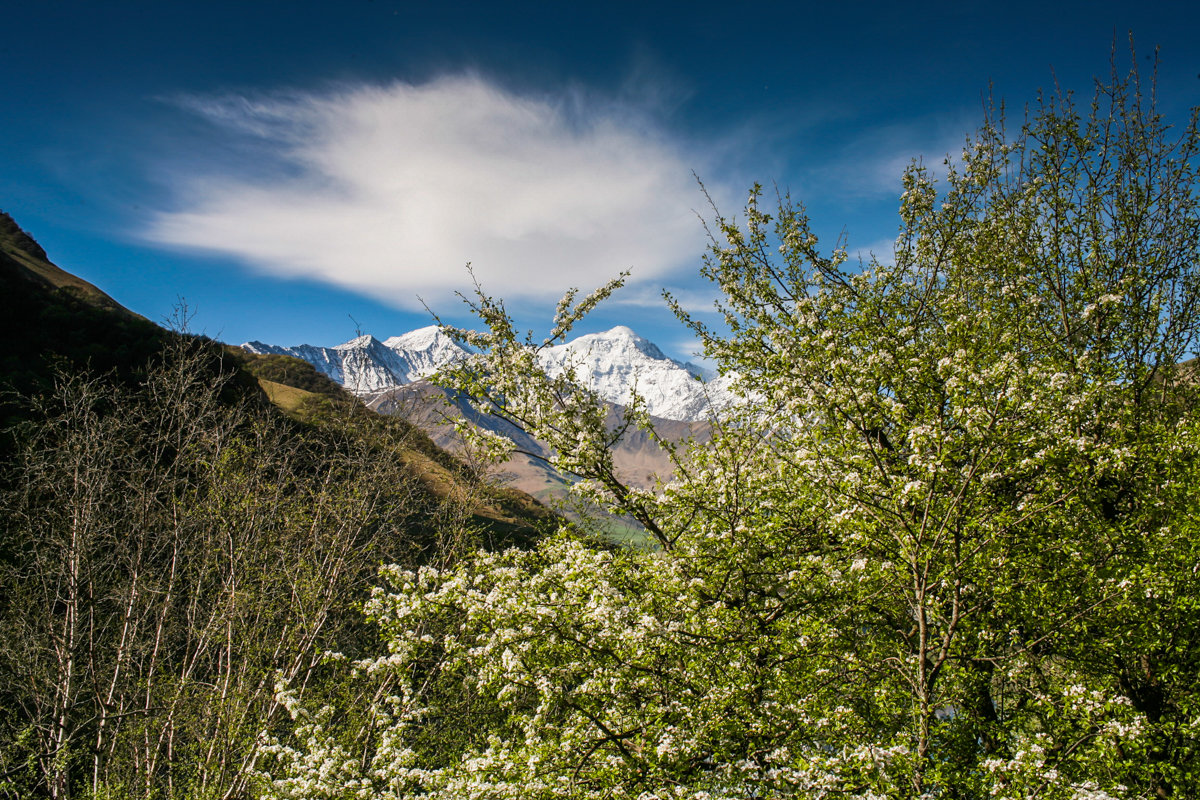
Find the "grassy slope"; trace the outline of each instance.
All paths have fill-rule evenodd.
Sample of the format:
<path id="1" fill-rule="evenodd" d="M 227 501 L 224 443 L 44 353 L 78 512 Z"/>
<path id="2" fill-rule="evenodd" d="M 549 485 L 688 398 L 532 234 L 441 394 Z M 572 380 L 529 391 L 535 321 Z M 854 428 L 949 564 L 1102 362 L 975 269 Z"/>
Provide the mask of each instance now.
<path id="1" fill-rule="evenodd" d="M 393 418 L 376 423 L 402 427 L 406 447 L 395 454 L 437 498 L 447 498 L 461 492 L 468 478 L 463 463 L 438 446 L 423 432 L 403 419 Z M 524 492 L 497 486 L 485 487 L 481 498 L 474 510 L 479 522 L 485 527 L 497 532 L 517 535 L 526 526 L 532 524 L 539 529 L 554 523 L 553 516 L 543 504 Z M 341 388 L 330 382 L 337 394 L 332 395 L 315 392 L 260 377 L 259 383 L 272 403 L 295 420 L 307 420 L 334 407 L 358 413 L 357 401 L 347 396 Z M 273 356 L 298 362 L 290 367 L 295 370 L 298 384 L 309 383 L 314 379 L 304 371 L 310 370 L 320 378 L 324 378 L 307 363 L 285 356 Z M 251 357 L 248 363 L 251 373 L 259 361 Z"/>

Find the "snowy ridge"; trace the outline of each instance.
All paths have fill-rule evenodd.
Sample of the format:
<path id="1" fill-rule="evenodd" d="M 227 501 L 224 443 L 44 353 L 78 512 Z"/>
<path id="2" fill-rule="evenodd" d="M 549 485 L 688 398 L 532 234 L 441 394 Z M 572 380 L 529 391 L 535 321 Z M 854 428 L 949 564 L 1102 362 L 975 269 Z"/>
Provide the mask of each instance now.
<path id="1" fill-rule="evenodd" d="M 368 334 L 334 347 L 320 347 L 309 345 L 282 347 L 254 341 L 240 345 L 247 351 L 260 354 L 279 354 L 292 356 L 308 362 L 316 369 L 355 394 L 367 394 L 425 379 L 442 366 L 462 358 L 467 353 L 435 326 L 430 326 L 381 342 Z"/>
<path id="2" fill-rule="evenodd" d="M 695 365 L 669 358 L 656 345 L 622 325 L 605 332 L 585 335 L 542 352 L 540 362 L 549 375 L 558 375 L 572 369 L 576 380 L 609 402 L 628 406 L 636 393 L 644 399 L 648 413 L 669 420 L 693 421 L 706 419 L 712 411 L 734 402 L 726 381 Z M 463 359 L 468 352 L 433 325 L 382 341 L 365 335 L 332 348 L 311 346 L 279 347 L 256 341 L 241 345 L 250 352 L 291 355 L 311 363 L 316 369 L 356 394 L 364 395 L 426 379 L 441 367 Z"/>
<path id="3" fill-rule="evenodd" d="M 272 345 L 257 341 L 242 343 L 241 348 L 249 352 L 262 355 L 270 354 L 285 355 L 291 356 L 308 362 L 318 371 L 338 383 L 342 383 L 344 373 L 339 352 L 332 348 L 304 345 L 293 347 L 284 347 Z"/>
<path id="4" fill-rule="evenodd" d="M 449 337 L 437 325 L 431 325 L 397 336 L 386 339 L 382 344 L 402 357 L 408 365 L 406 376 L 406 383 L 427 378 L 443 366 L 459 361 L 467 355 L 467 351 Z"/>
<path id="5" fill-rule="evenodd" d="M 573 370 L 575 380 L 608 401 L 622 405 L 632 404 L 635 392 L 642 397 L 650 414 L 672 420 L 699 420 L 705 417 L 711 406 L 709 395 L 713 390 L 703 382 L 712 376 L 696 365 L 668 358 L 656 345 L 622 325 L 602 333 L 585 335 L 570 342 L 550 348 L 542 353 L 541 364 L 551 376 Z"/>

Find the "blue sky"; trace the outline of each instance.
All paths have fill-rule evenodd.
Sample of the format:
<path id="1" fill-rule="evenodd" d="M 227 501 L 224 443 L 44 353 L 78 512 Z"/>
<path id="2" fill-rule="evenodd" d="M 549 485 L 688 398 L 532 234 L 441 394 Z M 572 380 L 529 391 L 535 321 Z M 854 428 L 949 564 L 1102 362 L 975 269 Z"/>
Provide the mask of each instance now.
<path id="1" fill-rule="evenodd" d="M 1114 36 L 1124 65 L 1131 31 L 1144 69 L 1159 46 L 1159 106 L 1175 122 L 1200 100 L 1200 10 L 1194 2 L 824 3 L 711 3 L 287 2 L 66 2 L 27 0 L 4 9 L 0 53 L 0 205 L 43 244 L 52 258 L 151 319 L 163 320 L 182 299 L 194 313 L 191 328 L 229 342 L 336 345 L 362 331 L 384 338 L 429 323 L 423 302 L 453 323 L 468 324 L 453 292 L 470 289 L 466 261 L 489 292 L 503 297 L 524 327 L 543 328 L 564 288 L 597 286 L 624 269 L 633 271 L 629 286 L 590 320 L 581 333 L 627 323 L 677 356 L 688 357 L 693 344 L 657 298 L 666 286 L 700 309 L 711 306 L 712 290 L 695 276 L 706 241 L 697 213 L 709 213 L 692 173 L 697 174 L 726 213 L 734 213 L 752 181 L 777 186 L 804 202 L 826 243 L 845 232 L 850 250 L 885 250 L 894 236 L 901 169 L 914 156 L 936 163 L 978 125 L 987 89 L 1017 109 L 1054 83 L 1087 94 L 1094 76 L 1107 74 Z"/>

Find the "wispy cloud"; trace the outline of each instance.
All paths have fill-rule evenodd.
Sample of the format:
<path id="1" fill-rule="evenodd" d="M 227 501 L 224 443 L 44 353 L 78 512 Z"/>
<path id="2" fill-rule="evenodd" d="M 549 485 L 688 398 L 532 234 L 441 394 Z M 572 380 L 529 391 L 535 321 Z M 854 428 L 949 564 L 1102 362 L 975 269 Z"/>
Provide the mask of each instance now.
<path id="1" fill-rule="evenodd" d="M 963 114 L 929 115 L 912 121 L 878 126 L 864 126 L 823 164 L 808 170 L 809 180 L 815 185 L 825 188 L 844 198 L 899 197 L 904 171 L 915 160 L 919 160 L 935 175 L 942 174 L 945 157 L 957 160 L 977 121 Z"/>
<path id="2" fill-rule="evenodd" d="M 645 114 L 609 101 L 590 104 L 576 93 L 555 98 L 520 96 L 473 76 L 458 76 L 419 85 L 361 86 L 264 98 L 190 98 L 184 106 L 216 124 L 230 138 L 248 136 L 279 160 L 278 169 L 231 173 L 212 166 L 187 178 L 176 210 L 159 213 L 144 233 L 146 240 L 168 246 L 209 251 L 237 258 L 269 274 L 318 280 L 370 294 L 403 308 L 419 307 L 418 295 L 435 304 L 468 283 L 466 261 L 489 292 L 509 297 L 556 298 L 567 286 L 595 286 L 624 269 L 632 269 L 634 281 L 656 281 L 693 262 L 704 247 L 704 235 L 692 209 L 704 204 L 692 174 L 708 169 L 699 155 L 662 133 Z"/>

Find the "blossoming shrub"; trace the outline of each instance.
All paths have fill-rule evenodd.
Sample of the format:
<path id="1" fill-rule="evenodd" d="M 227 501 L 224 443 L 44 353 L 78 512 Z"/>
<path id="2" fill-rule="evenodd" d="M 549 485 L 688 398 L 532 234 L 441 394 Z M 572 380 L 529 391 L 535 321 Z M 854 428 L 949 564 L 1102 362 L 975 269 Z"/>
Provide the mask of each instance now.
<path id="1" fill-rule="evenodd" d="M 546 341 L 519 340 L 502 304 L 480 293 L 476 308 L 488 331 L 459 333 L 482 354 L 459 378 L 484 407 L 525 427 L 556 451 L 556 464 L 580 477 L 579 492 L 639 520 L 655 546 L 616 549 L 564 531 L 531 550 L 479 554 L 446 571 L 389 569 L 367 607 L 389 651 L 354 667 L 380 687 L 363 729 L 337 731 L 331 708 L 311 716 L 293 694 L 294 735 L 268 745 L 276 764 L 263 788 L 272 797 L 616 798 L 913 797 L 1105 798 L 1197 794 L 1200 644 L 1197 627 L 1197 386 L 1183 360 L 1195 353 L 1200 312 L 1200 224 L 1196 193 L 1197 118 L 1176 138 L 1139 94 L 1135 75 L 1101 87 L 1086 117 L 1064 96 L 1046 100 L 1011 140 L 1001 119 L 990 119 L 938 182 L 919 164 L 907 170 L 894 259 L 849 265 L 844 248 L 823 255 L 801 208 L 784 196 L 769 215 L 755 187 L 740 222 L 717 217 L 704 273 L 722 293 L 723 333 L 677 310 L 724 374 L 736 376 L 743 403 L 715 422 L 711 443 L 678 451 L 675 481 L 652 493 L 624 486 L 607 451 L 614 435 L 595 396 L 536 370 L 536 350 L 555 343 L 620 281 L 577 303 L 566 297 Z M 620 424 L 651 426 L 636 403 Z"/>

